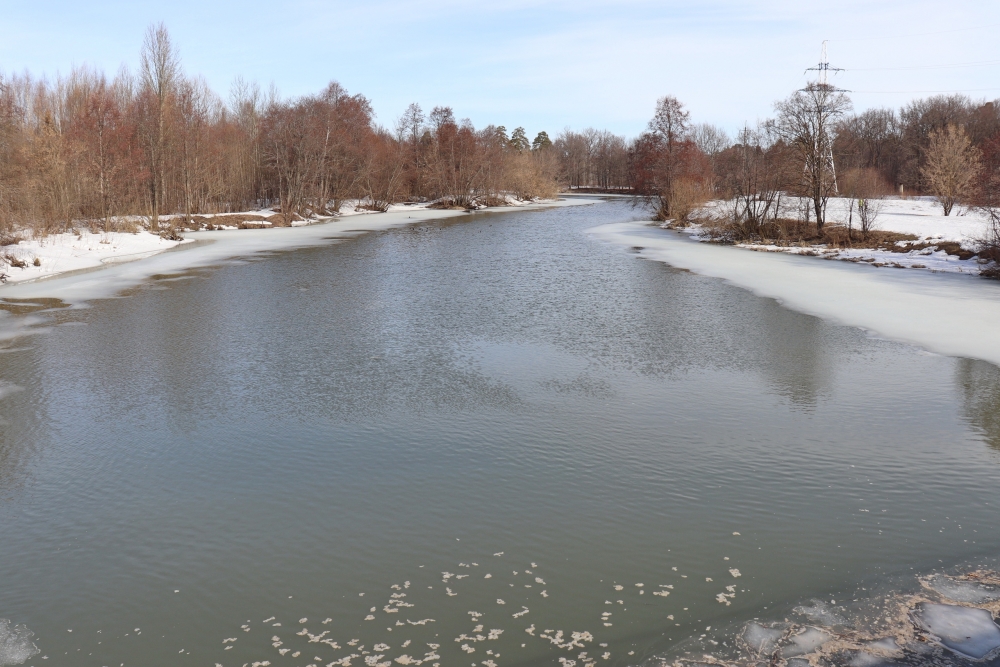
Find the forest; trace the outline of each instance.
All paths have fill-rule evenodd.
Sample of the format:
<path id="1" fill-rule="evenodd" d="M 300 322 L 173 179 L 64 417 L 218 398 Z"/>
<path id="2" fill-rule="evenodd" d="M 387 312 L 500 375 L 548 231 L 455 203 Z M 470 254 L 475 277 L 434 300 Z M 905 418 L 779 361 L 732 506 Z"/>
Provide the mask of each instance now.
<path id="1" fill-rule="evenodd" d="M 956 203 L 991 207 L 1000 200 L 1000 108 L 956 94 L 915 100 L 898 110 L 879 107 L 852 114 L 850 99 L 831 87 L 814 83 L 775 105 L 776 117 L 743 128 L 732 137 L 715 125 L 693 123 L 680 100 L 661 97 L 646 131 L 633 139 L 602 130 L 563 130 L 553 138 L 541 131 L 531 140 L 522 128 L 476 127 L 443 105 L 426 112 L 412 103 L 390 129 L 377 123 L 369 99 L 332 82 L 318 93 L 287 100 L 255 83 L 237 79 L 225 100 L 199 77 L 186 75 L 165 26 L 150 26 L 143 43 L 138 71 L 120 70 L 114 77 L 83 67 L 52 81 L 25 74 L 0 74 L 0 229 L 49 232 L 79 226 L 105 230 L 140 225 L 168 234 L 205 225 L 205 214 L 272 209 L 275 224 L 336 214 L 345 204 L 381 212 L 398 202 L 431 202 L 440 207 L 474 208 L 547 197 L 566 190 L 630 194 L 649 205 L 657 220 L 683 220 L 708 200 L 728 200 L 733 221 L 750 235 L 783 212 L 782 197 L 800 196 L 813 202 L 798 213 L 822 228 L 827 197 L 843 194 L 863 200 L 894 194 L 933 194 L 949 213 Z"/>

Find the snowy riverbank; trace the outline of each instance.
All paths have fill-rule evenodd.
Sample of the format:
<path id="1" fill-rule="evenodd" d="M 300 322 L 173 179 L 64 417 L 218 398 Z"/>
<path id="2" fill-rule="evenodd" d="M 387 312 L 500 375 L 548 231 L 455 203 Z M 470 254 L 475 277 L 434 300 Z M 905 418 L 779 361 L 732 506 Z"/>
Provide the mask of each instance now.
<path id="1" fill-rule="evenodd" d="M 164 241 L 148 233 L 109 238 L 110 243 L 101 243 L 101 235 L 63 235 L 46 243 L 18 245 L 18 252 L 39 252 L 41 266 L 11 270 L 24 273 L 25 279 L 12 281 L 0 287 L 0 301 L 11 303 L 54 298 L 71 305 L 79 305 L 90 299 L 111 297 L 154 276 L 176 275 L 195 268 L 220 265 L 258 254 L 339 243 L 363 234 L 423 222 L 505 212 L 512 209 L 501 207 L 472 212 L 434 209 L 422 205 L 395 205 L 389 212 L 346 215 L 305 225 L 272 228 L 226 229 L 184 233 L 184 242 Z M 0 312 L 0 338 L 21 334 L 36 321 L 29 317 L 13 319 Z M 516 210 L 527 210 L 595 203 L 593 199 L 574 199 L 523 203 Z"/>
<path id="2" fill-rule="evenodd" d="M 810 258 L 781 253 L 746 252 L 719 244 L 694 242 L 688 237 L 641 222 L 607 224 L 590 230 L 593 236 L 624 248 L 636 249 L 640 257 L 723 280 L 761 296 L 775 299 L 786 307 L 848 326 L 855 326 L 894 340 L 915 345 L 939 354 L 985 360 L 1000 366 L 1000 347 L 996 343 L 996 335 L 1000 328 L 1000 282 L 976 278 L 970 275 L 932 274 L 927 271 L 889 271 L 867 265 L 842 262 L 820 262 Z"/>
<path id="3" fill-rule="evenodd" d="M 336 241 L 331 235 L 344 235 L 344 239 L 357 234 L 416 222 L 468 215 L 468 211 L 431 209 L 428 204 L 400 204 L 391 206 L 388 212 L 361 211 L 345 204 L 344 212 L 335 217 L 293 222 L 290 227 L 272 227 L 269 222 L 253 223 L 242 229 L 234 225 L 220 224 L 212 231 L 182 232 L 184 241 L 169 240 L 144 230 L 134 232 L 93 232 L 85 230 L 40 236 L 27 236 L 15 245 L 2 246 L 0 253 L 14 260 L 0 263 L 0 272 L 6 274 L 6 285 L 0 288 L 0 298 L 15 298 L 28 292 L 34 295 L 61 298 L 62 285 L 28 288 L 30 284 L 45 283 L 68 274 L 77 274 L 153 258 L 168 250 L 185 251 L 179 254 L 172 252 L 170 260 L 157 262 L 158 269 L 147 274 L 138 266 L 119 273 L 146 275 L 163 272 L 165 265 L 174 271 L 184 268 L 189 260 L 194 265 L 244 254 L 312 245 L 325 240 Z M 536 202 L 517 202 L 510 205 L 520 210 L 584 202 L 576 201 L 545 200 Z M 220 220 L 239 216 L 270 217 L 275 211 L 263 210 L 216 216 Z M 196 243 L 202 251 L 189 253 L 184 245 Z M 483 210 L 504 212 L 507 206 Z M 144 261 L 141 266 L 152 268 L 152 264 Z M 208 245 L 214 246 L 211 251 L 204 249 Z"/>
<path id="4" fill-rule="evenodd" d="M 932 197 L 915 197 L 906 199 L 885 199 L 875 224 L 877 230 L 915 236 L 914 240 L 897 242 L 892 249 L 866 248 L 836 248 L 823 245 L 806 245 L 800 246 L 759 243 L 737 243 L 737 247 L 762 252 L 775 252 L 854 262 L 863 262 L 879 267 L 923 269 L 938 272 L 979 274 L 980 266 L 977 260 L 968 256 L 975 251 L 977 242 L 986 233 L 986 220 L 976 211 L 957 206 L 951 216 L 944 216 L 941 207 Z M 828 201 L 827 223 L 833 225 L 847 225 L 850 215 L 850 200 L 845 198 L 833 198 Z M 707 241 L 711 238 L 707 225 L 694 224 L 683 230 L 697 240 Z M 858 217 L 855 209 L 853 224 L 857 235 Z M 959 248 L 967 252 L 956 254 Z M 793 200 L 791 204 L 794 209 L 797 203 Z M 718 206 L 708 208 L 709 213 Z"/>

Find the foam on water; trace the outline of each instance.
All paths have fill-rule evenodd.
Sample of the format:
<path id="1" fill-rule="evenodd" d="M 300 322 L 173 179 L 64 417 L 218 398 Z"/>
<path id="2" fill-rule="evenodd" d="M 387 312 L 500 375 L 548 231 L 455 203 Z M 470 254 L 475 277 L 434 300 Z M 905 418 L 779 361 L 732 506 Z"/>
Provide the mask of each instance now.
<path id="1" fill-rule="evenodd" d="M 21 665 L 40 651 L 31 640 L 33 633 L 24 625 L 12 625 L 8 619 L 0 618 L 0 666 L 15 665 Z"/>
<path id="2" fill-rule="evenodd" d="M 756 619 L 710 637 L 691 638 L 667 655 L 656 656 L 642 663 L 648 666 L 692 667 L 707 664 L 747 667 L 765 662 L 786 667 L 805 667 L 809 665 L 843 665 L 849 667 L 924 664 L 961 666 L 1000 660 L 1000 628 L 995 620 L 1000 608 L 1000 596 L 993 595 L 1000 583 L 1000 573 L 979 570 L 956 576 L 937 574 L 917 579 L 918 587 L 909 592 L 897 590 L 866 598 L 859 598 L 840 606 L 835 613 L 823 603 L 794 607 L 793 617 L 772 621 Z"/>
<path id="3" fill-rule="evenodd" d="M 1000 347 L 996 343 L 996 332 L 1000 330 L 1000 284 L 976 277 L 870 267 L 777 253 L 761 253 L 713 244 L 695 242 L 676 233 L 641 223 L 616 223 L 588 230 L 593 236 L 627 248 L 637 248 L 640 256 L 708 276 L 724 279 L 757 295 L 776 299 L 789 308 L 846 325 L 871 330 L 893 340 L 913 344 L 941 354 L 979 359 L 1000 365 Z"/>

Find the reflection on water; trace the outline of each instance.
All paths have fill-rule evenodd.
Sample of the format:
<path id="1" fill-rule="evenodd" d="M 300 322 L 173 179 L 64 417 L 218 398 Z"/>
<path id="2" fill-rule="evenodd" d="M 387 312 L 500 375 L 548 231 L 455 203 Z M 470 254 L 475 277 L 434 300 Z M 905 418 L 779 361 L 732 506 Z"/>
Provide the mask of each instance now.
<path id="1" fill-rule="evenodd" d="M 821 394 L 829 390 L 831 369 L 826 346 L 838 344 L 835 339 L 825 340 L 826 326 L 817 318 L 802 315 L 786 309 L 773 300 L 763 300 L 761 314 L 765 339 L 760 346 L 767 351 L 767 360 L 760 366 L 778 393 L 787 397 L 795 404 L 804 407 L 815 407 Z"/>
<path id="2" fill-rule="evenodd" d="M 50 330 L 0 355 L 0 380 L 22 389 L 0 399 L 0 616 L 31 629 L 48 665 L 148 664 L 151 656 L 164 663 L 329 665 L 348 656 L 398 658 L 484 665 L 633 664 L 713 627 L 740 622 L 886 576 L 961 561 L 1000 547 L 992 498 L 1000 497 L 996 458 L 981 443 L 997 399 L 994 369 L 931 355 L 790 311 L 729 284 L 637 258 L 584 234 L 597 223 L 635 218 L 627 205 L 469 216 L 461 223 L 423 225 L 184 274 L 185 280 L 158 280 L 87 308 L 21 316 L 49 318 Z M 958 372 L 959 384 L 926 381 Z"/>
<path id="3" fill-rule="evenodd" d="M 965 417 L 974 428 L 981 433 L 984 440 L 1000 452 L 1000 368 L 988 363 L 975 360 L 961 359 L 956 361 L 956 380 L 964 395 L 964 409 Z"/>

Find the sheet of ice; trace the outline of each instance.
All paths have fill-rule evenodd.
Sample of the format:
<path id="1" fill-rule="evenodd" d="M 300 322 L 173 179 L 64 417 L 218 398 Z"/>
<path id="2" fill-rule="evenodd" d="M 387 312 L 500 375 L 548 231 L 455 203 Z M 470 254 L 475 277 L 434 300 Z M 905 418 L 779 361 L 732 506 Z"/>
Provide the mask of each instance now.
<path id="1" fill-rule="evenodd" d="M 770 655 L 785 632 L 780 629 L 767 627 L 755 622 L 751 622 L 746 625 L 742 634 L 743 641 L 753 650 L 759 654 L 764 655 Z"/>
<path id="2" fill-rule="evenodd" d="M 817 649 L 832 638 L 831 634 L 823 630 L 817 628 L 809 627 L 800 633 L 792 636 L 788 640 L 782 647 L 782 656 L 786 658 L 803 655 L 811 653 Z"/>
<path id="3" fill-rule="evenodd" d="M 593 236 L 626 248 L 638 247 L 640 256 L 708 276 L 721 278 L 761 296 L 777 299 L 787 307 L 846 325 L 864 328 L 891 339 L 916 345 L 937 353 L 979 359 L 1000 365 L 1000 347 L 995 340 L 1000 327 L 1000 283 L 969 276 L 932 274 L 914 271 L 891 271 L 843 262 L 828 262 L 776 253 L 756 253 L 719 245 L 698 243 L 676 233 L 640 223 L 615 223 L 588 230 Z"/>
<path id="4" fill-rule="evenodd" d="M 1000 599 L 1000 587 L 973 581 L 958 580 L 944 575 L 935 575 L 926 579 L 926 585 L 952 601 L 975 604 L 980 604 Z"/>
<path id="5" fill-rule="evenodd" d="M 981 660 L 994 651 L 1000 648 L 1000 631 L 989 611 L 983 609 L 952 605 L 924 603 L 915 610 L 914 617 L 919 625 L 938 639 L 942 645 L 958 654 L 977 660 Z"/>
<path id="6" fill-rule="evenodd" d="M 25 625 L 11 625 L 10 620 L 0 618 L 0 666 L 17 665 L 22 664 L 40 652 L 31 640 L 33 633 Z"/>

